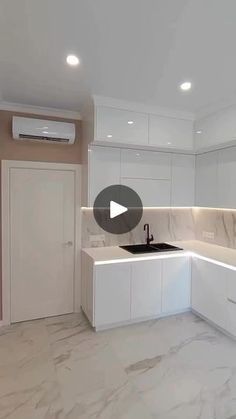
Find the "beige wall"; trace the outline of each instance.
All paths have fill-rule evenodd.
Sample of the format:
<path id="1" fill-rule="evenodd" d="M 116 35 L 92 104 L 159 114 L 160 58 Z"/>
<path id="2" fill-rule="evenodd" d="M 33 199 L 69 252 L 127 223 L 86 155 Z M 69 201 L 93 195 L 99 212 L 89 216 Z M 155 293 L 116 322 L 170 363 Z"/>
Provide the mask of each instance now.
<path id="1" fill-rule="evenodd" d="M 63 144 L 47 144 L 23 141 L 22 142 L 14 141 L 12 138 L 11 128 L 12 124 L 12 116 L 15 115 L 26 116 L 43 119 L 47 119 L 63 121 L 65 119 L 51 117 L 30 115 L 9 112 L 7 111 L 0 111 L 0 160 L 25 160 L 51 162 L 74 163 L 81 163 L 81 121 L 77 121 L 65 120 L 68 122 L 74 122 L 76 125 L 76 143 L 70 146 Z"/>
<path id="2" fill-rule="evenodd" d="M 4 111 L 0 111 L 0 160 L 21 160 L 50 162 L 73 163 L 81 163 L 81 121 L 76 121 L 65 119 L 52 117 L 31 115 Z M 15 115 L 31 117 L 42 119 L 48 119 L 61 121 L 65 120 L 68 122 L 74 122 L 76 125 L 76 141 L 74 145 L 54 144 L 46 144 L 30 142 L 17 142 L 12 139 L 12 116 Z M 1 282 L 1 239 L 0 242 L 0 320 L 2 311 Z M 1 221 L 0 223 L 0 234 L 1 232 Z M 1 212 L 1 205 L 0 210 Z"/>

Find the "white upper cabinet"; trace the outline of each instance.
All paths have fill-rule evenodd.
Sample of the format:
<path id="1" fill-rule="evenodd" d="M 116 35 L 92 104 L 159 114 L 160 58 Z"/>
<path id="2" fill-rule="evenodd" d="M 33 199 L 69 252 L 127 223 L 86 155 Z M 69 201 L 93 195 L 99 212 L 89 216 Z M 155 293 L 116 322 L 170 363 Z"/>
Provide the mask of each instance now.
<path id="1" fill-rule="evenodd" d="M 112 143 L 136 144 L 139 145 L 148 145 L 148 114 L 135 112 L 121 109 L 117 109 L 109 107 L 103 106 L 97 106 L 96 111 L 95 139 Z"/>
<path id="2" fill-rule="evenodd" d="M 92 206 L 97 195 L 105 188 L 114 184 L 120 184 L 125 185 L 135 190 L 139 194 L 144 207 L 189 206 L 194 205 L 194 168 L 195 156 L 191 155 L 175 154 L 161 152 L 132 149 L 122 149 L 113 147 L 99 146 L 90 146 L 89 157 L 89 188 L 88 186 L 89 195 L 88 205 Z"/>
<path id="3" fill-rule="evenodd" d="M 111 185 L 116 184 L 120 184 L 120 148 L 104 147 L 99 147 L 91 147 L 89 153 L 89 200 L 88 205 L 92 206 L 97 195 L 105 188 Z"/>
<path id="4" fill-rule="evenodd" d="M 133 150 L 121 149 L 121 177 L 128 178 L 158 179 L 171 179 L 171 158 L 170 154 L 166 153 L 150 151 L 137 150 Z"/>
<path id="5" fill-rule="evenodd" d="M 235 105 L 216 112 L 204 118 L 200 119 L 195 122 L 194 133 L 195 131 L 195 148 L 198 150 L 203 149 L 221 144 L 228 143 L 236 139 L 236 107 Z"/>
<path id="6" fill-rule="evenodd" d="M 122 150 L 121 152 L 121 184 L 128 186 L 136 191 L 139 195 L 144 206 L 170 206 L 171 194 L 171 154 L 159 152 L 138 150 Z"/>
<path id="7" fill-rule="evenodd" d="M 236 147 L 233 147 L 221 150 L 220 149 L 218 156 L 218 199 L 219 207 L 226 208 L 236 208 Z"/>
<path id="8" fill-rule="evenodd" d="M 181 119 L 164 116 L 156 115 L 149 115 L 149 145 L 168 148 L 189 149 L 189 150 L 193 149 L 193 121 L 191 120 Z"/>
<path id="9" fill-rule="evenodd" d="M 172 183 L 171 206 L 193 206 L 195 198 L 195 155 L 172 154 Z"/>
<path id="10" fill-rule="evenodd" d="M 199 155 L 196 158 L 196 206 L 213 207 L 218 207 L 218 151 L 213 151 L 215 152 L 211 152 Z"/>
<path id="11" fill-rule="evenodd" d="M 144 104 L 130 102 L 109 98 L 95 96 L 90 100 L 88 108 L 84 114 L 84 122 L 86 126 L 90 124 L 90 129 L 85 130 L 88 134 L 87 142 L 106 142 L 108 146 L 119 142 L 124 146 L 133 145 L 150 147 L 159 149 L 162 148 L 193 150 L 193 115 L 188 113 L 173 112 L 173 110 L 163 109 L 153 109 Z"/>
<path id="12" fill-rule="evenodd" d="M 121 184 L 129 187 L 135 191 L 139 196 L 141 200 L 144 207 L 153 207 L 158 206 L 163 207 L 170 206 L 171 196 L 171 180 L 140 179 L 130 178 L 121 178 Z"/>

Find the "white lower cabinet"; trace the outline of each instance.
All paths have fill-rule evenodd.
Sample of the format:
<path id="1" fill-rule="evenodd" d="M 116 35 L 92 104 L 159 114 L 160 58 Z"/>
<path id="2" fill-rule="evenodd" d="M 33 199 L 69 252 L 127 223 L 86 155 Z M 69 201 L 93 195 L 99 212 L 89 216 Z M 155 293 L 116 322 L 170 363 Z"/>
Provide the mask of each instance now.
<path id="1" fill-rule="evenodd" d="M 177 257 L 163 260 L 162 271 L 162 312 L 167 313 L 182 311 L 185 309 L 190 308 L 190 301 L 191 279 L 191 262 L 189 257 Z"/>
<path id="2" fill-rule="evenodd" d="M 107 328 L 124 323 L 129 323 L 141 320 L 148 319 L 184 311 L 190 308 L 234 336 L 236 336 L 236 271 L 226 266 L 196 257 L 183 256 L 161 257 L 157 259 L 127 262 L 96 264 L 87 253 L 83 251 L 82 256 L 82 307 L 88 318 L 96 330 Z"/>
<path id="3" fill-rule="evenodd" d="M 189 308 L 190 294 L 190 258 L 184 255 L 176 257 L 174 256 L 167 259 L 161 257 L 157 259 L 128 262 L 108 263 L 96 265 L 90 257 L 83 251 L 82 260 L 82 306 L 83 310 L 92 324 L 97 330 L 125 323 L 129 323 L 134 321 L 155 318 L 167 314 L 175 313 Z"/>
<path id="4" fill-rule="evenodd" d="M 226 324 L 226 328 L 228 332 L 235 336 L 236 336 L 236 271 L 232 270 L 228 270 L 227 279 L 227 288 L 226 292 L 227 298 L 227 307 Z"/>
<path id="5" fill-rule="evenodd" d="M 199 313 L 222 328 L 226 330 L 227 318 L 227 306 L 226 291 L 227 275 L 228 269 L 217 264 L 196 258 L 192 258 L 192 308 Z"/>
<path id="6" fill-rule="evenodd" d="M 110 324 L 125 322 L 130 320 L 130 305 L 131 283 L 131 263 L 118 263 L 115 264 L 96 265 L 94 281 L 94 306 L 95 310 L 94 315 L 94 324 L 96 327 L 103 326 Z"/>
<path id="7" fill-rule="evenodd" d="M 131 319 L 143 318 L 147 317 L 158 316 L 161 312 L 161 284 L 162 260 L 151 260 L 147 261 L 136 262 L 132 263 L 131 295 Z"/>

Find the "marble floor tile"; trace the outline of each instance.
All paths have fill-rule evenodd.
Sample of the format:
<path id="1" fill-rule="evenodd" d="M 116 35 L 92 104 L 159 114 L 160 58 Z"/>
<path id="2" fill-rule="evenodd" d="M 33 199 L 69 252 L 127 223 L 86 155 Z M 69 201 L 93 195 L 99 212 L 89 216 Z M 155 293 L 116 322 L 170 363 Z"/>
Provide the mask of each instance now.
<path id="1" fill-rule="evenodd" d="M 82 314 L 74 314 L 18 324 L 0 330 L 0 419 L 232 419 L 236 419 L 236 342 L 215 329 L 191 313 L 186 313 L 180 315 L 95 333 Z"/>

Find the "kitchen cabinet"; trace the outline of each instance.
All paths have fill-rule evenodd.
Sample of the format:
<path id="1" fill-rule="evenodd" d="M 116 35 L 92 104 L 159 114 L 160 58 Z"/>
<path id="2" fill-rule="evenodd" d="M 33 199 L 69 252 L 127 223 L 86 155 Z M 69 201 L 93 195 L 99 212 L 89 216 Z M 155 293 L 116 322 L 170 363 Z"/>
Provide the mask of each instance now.
<path id="1" fill-rule="evenodd" d="M 131 295 L 131 319 L 135 319 L 149 317 L 158 316 L 161 312 L 161 270 L 162 260 L 150 260 L 146 261 L 136 262 L 132 263 Z"/>
<path id="2" fill-rule="evenodd" d="M 169 153 L 156 152 L 152 151 L 134 150 L 121 150 L 121 184 L 128 186 L 136 191 L 139 195 L 144 206 L 170 206 L 171 182 L 171 157 Z"/>
<path id="3" fill-rule="evenodd" d="M 153 207 L 157 206 L 162 207 L 170 206 L 171 196 L 171 180 L 163 180 L 143 179 L 125 178 L 121 178 L 121 184 L 129 187 L 136 191 L 140 197 L 144 207 Z"/>
<path id="4" fill-rule="evenodd" d="M 172 183 L 171 206 L 194 206 L 195 200 L 195 156 L 191 155 L 172 154 Z"/>
<path id="5" fill-rule="evenodd" d="M 96 197 L 104 188 L 114 184 L 123 184 L 135 190 L 139 195 L 143 203 L 143 207 L 190 206 L 194 205 L 194 183 L 195 157 L 191 155 L 175 154 L 135 149 L 126 150 L 114 147 L 98 146 L 90 146 L 88 166 L 89 166 L 88 187 L 89 196 L 88 205 L 92 206 Z"/>
<path id="6" fill-rule="evenodd" d="M 197 156 L 196 159 L 196 205 L 206 207 L 218 207 L 218 151 L 214 151 L 203 154 Z"/>
<path id="7" fill-rule="evenodd" d="M 186 309 L 190 308 L 190 301 L 191 279 L 191 262 L 189 257 L 175 257 L 177 258 L 163 259 L 162 272 L 162 313 L 168 313 L 182 311 Z"/>
<path id="8" fill-rule="evenodd" d="M 110 327 L 116 324 L 131 323 L 143 319 L 156 318 L 163 315 L 184 311 L 189 308 L 190 294 L 190 262 L 189 257 L 185 256 L 158 257 L 157 259 L 127 262 L 116 262 L 100 264 L 94 264 L 93 259 L 84 251 L 82 254 L 82 308 L 89 320 L 96 330 Z"/>
<path id="9" fill-rule="evenodd" d="M 228 269 L 226 279 L 227 277 L 227 287 L 226 291 L 227 301 L 226 325 L 226 330 L 233 335 L 236 336 L 236 271 Z"/>
<path id="10" fill-rule="evenodd" d="M 127 263 L 120 263 L 116 264 L 108 264 L 96 266 L 94 282 L 95 290 L 94 289 L 95 297 L 95 308 L 94 319 L 96 327 L 103 326 L 110 324 L 125 322 L 130 320 L 130 310 L 131 278 L 131 264 Z"/>
<path id="11" fill-rule="evenodd" d="M 236 208 L 236 175 L 235 177 L 236 169 L 236 147 L 232 147 L 218 151 L 218 206 L 224 208 Z"/>
<path id="12" fill-rule="evenodd" d="M 227 309 L 226 288 L 227 278 L 227 269 L 217 264 L 194 257 L 192 259 L 192 308 L 197 312 L 224 329 L 226 329 Z"/>
<path id="13" fill-rule="evenodd" d="M 203 118 L 196 120 L 194 129 L 195 133 L 195 146 L 197 150 L 205 149 L 208 147 L 213 147 L 217 145 L 228 143 L 228 144 L 236 139 L 236 106 L 233 105 L 213 113 Z"/>
<path id="14" fill-rule="evenodd" d="M 130 111 L 122 109 L 118 109 L 111 107 L 101 106 L 97 106 L 96 109 L 95 142 L 101 140 L 110 143 L 119 143 L 143 145 L 148 145 L 148 114 Z"/>
<path id="15" fill-rule="evenodd" d="M 133 150 L 129 150 L 121 149 L 121 178 L 132 178 L 153 179 L 166 180 L 171 178 L 171 155 L 167 153 L 151 151 L 146 151 L 137 149 Z"/>
<path id="16" fill-rule="evenodd" d="M 158 115 L 152 115 L 152 113 L 149 117 L 149 145 L 161 147 L 171 148 L 186 149 L 190 150 L 193 149 L 193 121 L 191 120 L 170 117 L 166 116 Z"/>
<path id="17" fill-rule="evenodd" d="M 111 185 L 120 184 L 120 148 L 105 147 L 90 147 L 89 158 L 89 205 L 92 206 L 98 194 L 105 188 Z"/>

